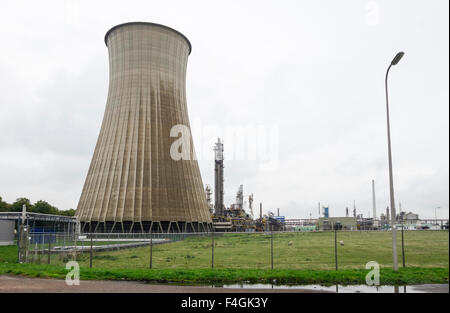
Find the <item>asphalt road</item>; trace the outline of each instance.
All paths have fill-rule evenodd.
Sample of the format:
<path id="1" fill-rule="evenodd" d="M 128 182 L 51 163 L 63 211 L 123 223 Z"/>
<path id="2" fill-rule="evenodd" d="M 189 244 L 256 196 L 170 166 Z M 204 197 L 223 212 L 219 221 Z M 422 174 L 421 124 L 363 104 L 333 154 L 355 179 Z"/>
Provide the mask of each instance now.
<path id="1" fill-rule="evenodd" d="M 68 286 L 64 280 L 56 279 L 28 278 L 17 276 L 8 276 L 4 275 L 0 277 L 0 293 L 305 293 L 318 292 L 317 290 L 299 289 L 290 289 L 286 290 L 280 289 L 245 289 L 217 288 L 194 286 L 156 285 L 154 284 L 146 284 L 138 282 L 118 281 L 109 281 L 81 280 L 79 286 Z"/>
<path id="2" fill-rule="evenodd" d="M 202 286 L 183 286 L 164 284 L 146 284 L 141 282 L 125 281 L 89 280 L 81 280 L 79 286 L 68 286 L 64 280 L 58 279 L 29 278 L 18 276 L 12 276 L 4 275 L 0 277 L 0 293 L 331 293 L 335 292 L 335 286 L 329 287 L 305 286 L 305 288 L 274 289 L 264 288 L 229 288 Z M 407 293 L 449 293 L 449 284 L 425 285 L 407 286 Z M 339 293 L 352 292 L 374 292 L 373 287 L 361 286 L 353 286 L 356 288 L 340 286 Z M 385 286 L 386 292 L 393 292 L 393 287 Z M 403 293 L 403 287 L 399 287 L 398 292 Z"/>

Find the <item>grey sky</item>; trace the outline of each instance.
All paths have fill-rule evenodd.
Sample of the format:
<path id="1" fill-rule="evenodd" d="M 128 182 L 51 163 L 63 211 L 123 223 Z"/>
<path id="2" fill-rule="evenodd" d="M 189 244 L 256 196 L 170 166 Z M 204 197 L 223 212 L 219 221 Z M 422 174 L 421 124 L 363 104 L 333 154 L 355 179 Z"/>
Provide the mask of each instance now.
<path id="1" fill-rule="evenodd" d="M 397 51 L 403 50 L 407 54 L 390 75 L 391 116 L 396 199 L 404 210 L 417 212 L 423 217 L 434 217 L 434 208 L 440 206 L 437 216 L 448 217 L 449 190 L 449 87 L 448 0 L 414 1 L 150 1 L 4 1 L 0 3 L 0 35 L 2 39 L 0 58 L 0 196 L 11 202 L 21 196 L 28 196 L 33 202 L 43 198 L 61 209 L 76 208 L 103 118 L 108 86 L 108 58 L 103 36 L 110 27 L 123 22 L 142 21 L 161 23 L 179 30 L 189 38 L 193 47 L 189 60 L 187 78 L 188 108 L 192 124 L 216 128 L 222 130 L 232 126 L 258 125 L 277 128 L 278 167 L 261 171 L 261 161 L 225 160 L 225 198 L 227 206 L 232 203 L 239 185 L 244 183 L 244 194 L 254 193 L 256 203 L 263 202 L 265 210 L 280 208 L 282 214 L 291 217 L 317 217 L 317 202 L 329 205 L 331 216 L 344 215 L 346 205 L 351 209 L 355 199 L 358 212 L 367 216 L 371 208 L 371 180 L 376 179 L 378 213 L 389 205 L 384 88 L 385 69 Z M 213 162 L 200 157 L 200 165 L 204 184 L 213 184 Z M 197 151 L 224 133 L 194 136 Z M 224 154 L 227 160 L 227 141 Z"/>

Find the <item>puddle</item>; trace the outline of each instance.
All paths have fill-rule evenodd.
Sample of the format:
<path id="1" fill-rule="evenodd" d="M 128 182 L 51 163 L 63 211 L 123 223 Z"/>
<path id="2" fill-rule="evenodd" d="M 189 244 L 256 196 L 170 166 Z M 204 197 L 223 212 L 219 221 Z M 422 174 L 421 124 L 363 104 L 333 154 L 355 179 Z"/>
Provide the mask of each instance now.
<path id="1" fill-rule="evenodd" d="M 231 284 L 227 285 L 212 286 L 215 287 L 241 289 L 303 289 L 314 290 L 319 292 L 322 291 L 342 293 L 449 293 L 449 284 L 429 284 L 419 285 L 397 286 L 391 286 L 385 285 L 379 286 L 357 285 L 350 285 L 346 286 L 342 285 L 325 286 L 317 285 L 283 285 L 261 284 Z"/>

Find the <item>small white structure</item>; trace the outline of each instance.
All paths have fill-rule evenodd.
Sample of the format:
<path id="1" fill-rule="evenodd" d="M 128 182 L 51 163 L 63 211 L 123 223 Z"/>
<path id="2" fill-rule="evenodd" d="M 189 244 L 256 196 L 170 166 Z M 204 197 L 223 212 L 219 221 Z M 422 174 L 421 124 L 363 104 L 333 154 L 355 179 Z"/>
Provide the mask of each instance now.
<path id="1" fill-rule="evenodd" d="M 12 245 L 14 244 L 15 230 L 15 221 L 13 220 L 0 220 L 0 246 L 8 245 Z"/>

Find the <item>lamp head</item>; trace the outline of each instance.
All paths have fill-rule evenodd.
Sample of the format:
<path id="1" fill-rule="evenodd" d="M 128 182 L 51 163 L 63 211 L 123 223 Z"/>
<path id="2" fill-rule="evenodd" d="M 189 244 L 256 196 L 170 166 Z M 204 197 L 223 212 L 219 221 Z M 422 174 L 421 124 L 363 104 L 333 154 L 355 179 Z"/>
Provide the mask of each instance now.
<path id="1" fill-rule="evenodd" d="M 406 53 L 402 52 L 399 52 L 394 58 L 391 63 L 391 65 L 397 65 L 404 55 Z"/>

